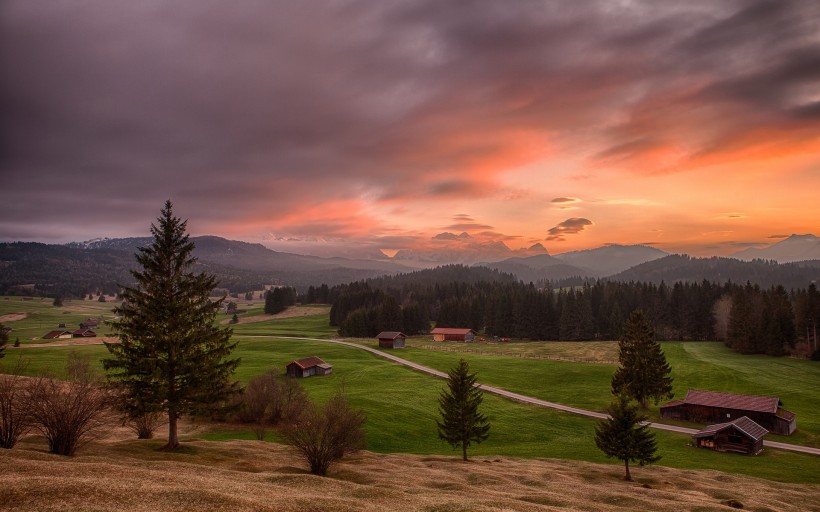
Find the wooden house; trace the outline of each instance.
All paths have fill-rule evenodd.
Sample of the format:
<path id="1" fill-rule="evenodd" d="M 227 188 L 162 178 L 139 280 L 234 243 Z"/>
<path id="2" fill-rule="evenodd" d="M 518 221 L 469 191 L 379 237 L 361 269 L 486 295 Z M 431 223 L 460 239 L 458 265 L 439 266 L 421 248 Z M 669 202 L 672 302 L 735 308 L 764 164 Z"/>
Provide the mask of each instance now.
<path id="1" fill-rule="evenodd" d="M 83 322 L 79 324 L 80 328 L 83 329 L 94 329 L 98 327 L 99 323 L 98 319 L 94 318 L 88 318 Z"/>
<path id="2" fill-rule="evenodd" d="M 385 331 L 387 332 L 382 332 L 377 335 L 377 340 L 378 338 L 380 348 L 387 348 L 391 349 L 396 348 L 405 348 L 405 340 L 407 336 L 400 332 Z"/>
<path id="3" fill-rule="evenodd" d="M 475 333 L 473 330 L 465 328 L 435 328 L 431 331 L 434 341 L 448 341 L 469 342 L 473 341 L 475 337 Z"/>
<path id="4" fill-rule="evenodd" d="M 763 448 L 763 438 L 768 431 L 745 415 L 732 421 L 708 426 L 692 436 L 698 448 L 709 448 L 717 451 L 732 452 L 755 455 L 760 453 Z"/>
<path id="5" fill-rule="evenodd" d="M 684 399 L 671 401 L 661 406 L 660 411 L 662 418 L 700 423 L 714 424 L 728 422 L 745 416 L 772 433 L 783 435 L 791 435 L 796 429 L 796 414 L 781 408 L 778 397 L 734 394 L 690 389 Z"/>
<path id="6" fill-rule="evenodd" d="M 95 337 L 97 336 L 95 332 L 93 330 L 89 329 L 85 329 L 81 328 L 72 332 L 72 337 L 76 338 Z"/>
<path id="7" fill-rule="evenodd" d="M 72 337 L 72 332 L 67 330 L 53 330 L 42 336 L 42 339 L 67 339 Z"/>
<path id="8" fill-rule="evenodd" d="M 332 373 L 332 365 L 328 364 L 318 357 L 314 356 L 293 361 L 286 366 L 287 376 L 301 378 L 317 375 L 317 376 L 328 375 Z"/>

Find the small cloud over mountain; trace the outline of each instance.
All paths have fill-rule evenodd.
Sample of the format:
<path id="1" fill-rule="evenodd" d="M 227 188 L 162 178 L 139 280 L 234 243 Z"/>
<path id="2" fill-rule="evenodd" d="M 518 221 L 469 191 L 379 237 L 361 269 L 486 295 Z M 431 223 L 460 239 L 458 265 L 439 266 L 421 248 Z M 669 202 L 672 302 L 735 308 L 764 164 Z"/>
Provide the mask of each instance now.
<path id="1" fill-rule="evenodd" d="M 564 235 L 569 235 L 581 233 L 589 226 L 593 225 L 593 222 L 585 218 L 570 218 L 560 223 L 552 228 L 548 231 L 549 236 L 545 239 L 552 241 L 565 241 Z"/>

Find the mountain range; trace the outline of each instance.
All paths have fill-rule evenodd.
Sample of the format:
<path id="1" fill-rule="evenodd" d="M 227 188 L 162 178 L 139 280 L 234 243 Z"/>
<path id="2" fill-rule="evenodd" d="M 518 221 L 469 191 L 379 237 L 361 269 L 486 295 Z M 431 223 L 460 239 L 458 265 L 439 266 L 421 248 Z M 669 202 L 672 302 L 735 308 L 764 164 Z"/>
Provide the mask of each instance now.
<path id="1" fill-rule="evenodd" d="M 332 285 L 450 264 L 485 267 L 512 275 L 525 282 L 563 281 L 572 278 L 607 278 L 621 280 L 666 282 L 699 280 L 749 282 L 766 286 L 779 283 L 789 287 L 801 287 L 820 278 L 820 240 L 812 235 L 793 235 L 767 248 L 741 251 L 732 258 L 694 258 L 684 255 L 671 255 L 652 247 L 637 245 L 609 245 L 594 249 L 551 255 L 539 244 L 520 250 L 512 250 L 501 242 L 489 244 L 472 239 L 468 234 L 444 233 L 438 236 L 447 247 L 437 251 L 400 251 L 392 258 L 385 256 L 362 259 L 335 257 L 326 258 L 274 251 L 261 244 L 229 240 L 214 236 L 192 237 L 199 268 L 216 275 L 221 286 L 232 291 L 258 290 L 265 285 L 282 283 L 301 288 L 322 283 Z M 0 293 L 31 293 L 76 296 L 94 291 L 117 291 L 119 284 L 128 284 L 136 250 L 152 241 L 149 237 L 101 239 L 63 245 L 18 242 L 0 244 Z"/>
<path id="2" fill-rule="evenodd" d="M 820 259 L 820 238 L 810 234 L 793 234 L 779 242 L 764 248 L 750 248 L 742 250 L 733 254 L 732 257 L 746 261 L 750 261 L 756 259 L 773 260 L 781 263 L 786 263 L 810 260 L 816 260 Z"/>

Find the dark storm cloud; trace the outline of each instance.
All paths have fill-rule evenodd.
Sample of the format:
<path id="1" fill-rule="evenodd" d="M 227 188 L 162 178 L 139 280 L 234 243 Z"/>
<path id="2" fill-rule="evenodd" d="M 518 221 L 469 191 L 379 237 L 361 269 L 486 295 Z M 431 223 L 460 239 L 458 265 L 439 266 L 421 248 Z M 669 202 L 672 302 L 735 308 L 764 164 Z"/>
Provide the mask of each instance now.
<path id="1" fill-rule="evenodd" d="M 346 1 L 330 3 L 257 1 L 220 2 L 195 0 L 164 2 L 7 0 L 0 5 L 0 238 L 52 239 L 143 233 L 166 197 L 201 225 L 255 218 L 276 219 L 310 204 L 348 199 L 370 189 L 377 201 L 399 202 L 405 199 L 475 197 L 493 193 L 496 174 L 531 157 L 510 150 L 520 133 L 536 133 L 560 147 L 576 148 L 594 140 L 601 144 L 591 155 L 636 158 L 676 137 L 671 129 L 701 104 L 713 104 L 714 131 L 692 151 L 714 150 L 729 134 L 791 123 L 805 130 L 818 121 L 816 98 L 809 93 L 818 86 L 817 4 L 809 1 L 694 1 L 679 5 L 656 2 L 467 1 Z M 345 233 L 342 219 L 324 225 L 298 226 L 315 234 L 319 228 Z M 726 105 L 746 105 L 753 113 L 726 113 Z"/>

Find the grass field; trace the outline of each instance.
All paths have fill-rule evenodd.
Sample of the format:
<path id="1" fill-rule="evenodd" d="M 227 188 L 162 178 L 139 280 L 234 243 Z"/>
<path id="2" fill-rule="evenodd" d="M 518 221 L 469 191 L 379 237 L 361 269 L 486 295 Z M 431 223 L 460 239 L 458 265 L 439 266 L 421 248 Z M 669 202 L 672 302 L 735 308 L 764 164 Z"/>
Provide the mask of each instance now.
<path id="1" fill-rule="evenodd" d="M 366 411 L 368 448 L 374 452 L 452 455 L 456 453 L 436 437 L 437 398 L 445 382 L 352 348 L 319 342 L 253 337 L 262 334 L 330 337 L 333 333 L 324 314 L 237 325 L 234 330 L 239 344 L 236 354 L 242 361 L 236 377 L 243 382 L 271 367 L 283 371 L 286 364 L 295 358 L 317 355 L 334 365 L 334 375 L 301 381 L 313 398 L 322 402 L 343 386 L 353 405 Z M 609 381 L 615 366 L 601 363 L 582 363 L 518 357 L 516 351 L 526 355 L 595 358 L 606 360 L 613 344 L 517 343 L 487 349 L 506 352 L 502 355 L 433 351 L 414 346 L 395 354 L 446 371 L 463 355 L 483 382 L 541 398 L 602 411 L 609 402 Z M 667 343 L 663 346 L 673 368 L 677 395 L 682 396 L 688 387 L 779 395 L 789 409 L 798 414 L 799 435 L 772 439 L 815 445 L 818 435 L 818 416 L 811 406 L 820 384 L 816 363 L 780 358 L 739 356 L 714 343 Z M 471 448 L 469 453 L 482 457 L 505 456 L 559 458 L 609 463 L 593 444 L 593 419 L 523 405 L 486 394 L 483 408 L 492 425 L 491 436 L 484 444 Z M 690 448 L 688 436 L 657 431 L 662 466 L 690 469 L 713 469 L 787 482 L 820 483 L 820 458 L 768 449 L 761 455 L 753 458 Z M 7 364 L 21 353 L 29 360 L 28 373 L 62 368 L 68 353 L 75 350 L 98 360 L 108 355 L 103 346 L 10 349 Z M 250 429 L 229 425 L 216 425 L 207 432 L 194 435 L 210 440 L 251 439 Z M 450 344 L 456 349 L 464 345 Z"/>
<path id="2" fill-rule="evenodd" d="M 32 343 L 39 343 L 42 336 L 52 330 L 62 329 L 58 325 L 65 324 L 67 330 L 79 330 L 79 324 L 90 317 L 100 320 L 100 326 L 94 331 L 100 336 L 106 336 L 110 334 L 110 329 L 102 322 L 113 318 L 112 310 L 115 304 L 109 302 L 101 303 L 96 300 L 71 300 L 65 299 L 63 307 L 56 307 L 52 305 L 52 299 L 35 297 L 30 300 L 24 300 L 20 297 L 1 297 L 0 302 L 0 317 L 19 314 L 26 315 L 23 319 L 14 321 L 0 320 L 4 325 L 13 329 L 10 335 L 11 343 L 18 337 L 21 344 Z"/>

